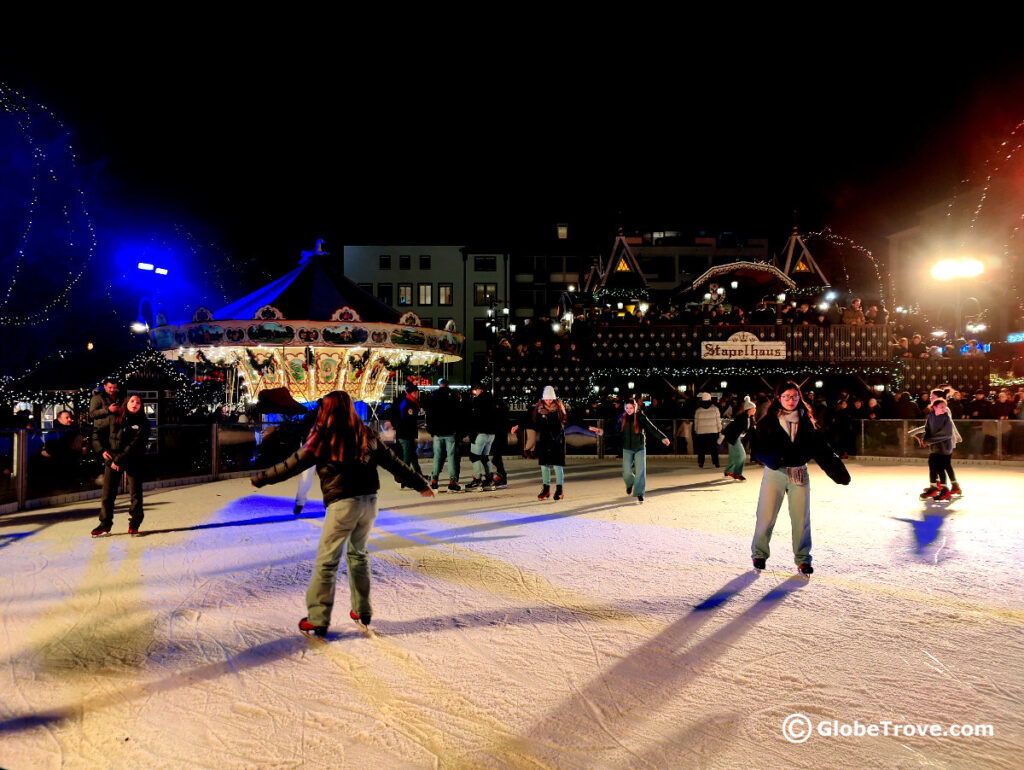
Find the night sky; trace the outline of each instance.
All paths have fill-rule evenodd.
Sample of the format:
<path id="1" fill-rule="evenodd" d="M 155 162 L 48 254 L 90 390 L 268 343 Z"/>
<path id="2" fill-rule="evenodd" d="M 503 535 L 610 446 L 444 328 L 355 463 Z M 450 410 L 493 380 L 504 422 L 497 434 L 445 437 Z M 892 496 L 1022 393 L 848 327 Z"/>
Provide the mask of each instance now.
<path id="1" fill-rule="evenodd" d="M 857 56 L 838 55 L 825 39 L 813 50 L 791 45 L 762 50 L 724 39 L 701 45 L 645 45 L 642 39 L 599 38 L 565 47 L 481 36 L 361 39 L 351 33 L 336 45 L 303 50 L 310 42 L 294 38 L 254 47 L 154 48 L 141 39 L 79 57 L 72 68 L 62 58 L 11 62 L 2 76 L 8 84 L 52 107 L 73 130 L 80 160 L 97 168 L 99 210 L 189 222 L 214 234 L 228 254 L 258 260 L 276 274 L 319 236 L 330 244 L 390 242 L 515 243 L 550 234 L 555 222 L 567 222 L 608 245 L 616 227 L 723 231 L 784 241 L 797 208 L 802 231 L 831 227 L 873 248 L 884 248 L 884 235 L 908 225 L 915 208 L 946 198 L 1024 116 L 1024 69 L 1019 58 L 993 50 L 961 58 L 925 48 L 896 55 L 862 47 Z"/>

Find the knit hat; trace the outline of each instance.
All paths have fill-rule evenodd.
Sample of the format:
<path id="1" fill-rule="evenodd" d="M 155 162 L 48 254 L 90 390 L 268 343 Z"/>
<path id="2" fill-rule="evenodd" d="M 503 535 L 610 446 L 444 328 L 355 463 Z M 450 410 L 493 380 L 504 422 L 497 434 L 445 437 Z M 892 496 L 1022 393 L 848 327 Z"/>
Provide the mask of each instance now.
<path id="1" fill-rule="evenodd" d="M 558 400 L 553 386 L 549 385 L 543 389 L 542 396 L 542 400 L 552 400 L 550 401 Z"/>
<path id="2" fill-rule="evenodd" d="M 408 393 L 418 392 L 419 389 L 417 384 L 414 382 L 407 382 L 405 386 L 405 391 Z"/>
<path id="3" fill-rule="evenodd" d="M 711 401 L 712 397 L 710 393 L 706 392 L 698 393 L 698 399 L 705 401 Z"/>
<path id="4" fill-rule="evenodd" d="M 740 411 L 745 412 L 750 409 L 756 409 L 755 403 L 750 399 L 749 395 L 744 396 L 744 401 Z"/>

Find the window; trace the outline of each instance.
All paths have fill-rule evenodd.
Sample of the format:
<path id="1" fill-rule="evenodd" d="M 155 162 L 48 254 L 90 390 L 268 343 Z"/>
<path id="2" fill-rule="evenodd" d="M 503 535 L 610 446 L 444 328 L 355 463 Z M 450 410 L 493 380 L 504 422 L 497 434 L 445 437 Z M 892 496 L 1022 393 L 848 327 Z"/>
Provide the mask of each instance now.
<path id="1" fill-rule="evenodd" d="M 420 320 L 421 321 L 420 326 L 427 328 L 433 328 L 433 322 L 431 318 L 427 317 L 421 317 Z"/>
<path id="2" fill-rule="evenodd" d="M 475 339 L 482 340 L 488 338 L 492 332 L 490 326 L 492 319 L 485 317 L 481 318 L 473 318 L 473 335 Z"/>
<path id="3" fill-rule="evenodd" d="M 478 272 L 496 272 L 497 268 L 497 257 L 493 255 L 476 255 L 474 258 L 474 269 Z"/>
<path id="4" fill-rule="evenodd" d="M 379 283 L 377 290 L 377 298 L 383 303 L 389 305 L 393 305 L 394 298 L 393 293 L 393 283 Z"/>
<path id="5" fill-rule="evenodd" d="M 474 304 L 477 306 L 486 306 L 497 300 L 497 283 L 474 283 Z"/>
<path id="6" fill-rule="evenodd" d="M 413 284 L 409 283 L 400 283 L 398 286 L 398 306 L 408 306 L 413 304 Z"/>
<path id="7" fill-rule="evenodd" d="M 411 269 L 411 259 L 410 255 L 399 255 L 399 270 L 407 270 Z"/>
<path id="8" fill-rule="evenodd" d="M 568 237 L 568 224 L 557 224 L 557 236 L 559 240 L 566 240 Z"/>
<path id="9" fill-rule="evenodd" d="M 419 257 L 419 270 L 431 270 L 431 255 L 427 254 L 420 254 Z"/>
<path id="10" fill-rule="evenodd" d="M 438 286 L 438 305 L 445 306 L 453 306 L 453 283 L 440 283 Z"/>
<path id="11" fill-rule="evenodd" d="M 391 255 L 386 254 L 382 254 L 379 258 L 379 270 L 390 270 L 392 266 L 392 262 Z"/>
<path id="12" fill-rule="evenodd" d="M 432 283 L 418 283 L 418 305 L 432 305 Z"/>

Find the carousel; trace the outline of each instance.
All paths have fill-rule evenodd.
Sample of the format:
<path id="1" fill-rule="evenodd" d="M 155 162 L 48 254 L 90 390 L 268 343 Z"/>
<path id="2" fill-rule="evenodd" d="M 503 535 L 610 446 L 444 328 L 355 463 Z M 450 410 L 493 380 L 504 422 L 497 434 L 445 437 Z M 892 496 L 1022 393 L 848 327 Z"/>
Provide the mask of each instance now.
<path id="1" fill-rule="evenodd" d="M 422 326 L 415 312 L 398 313 L 349 280 L 319 241 L 315 250 L 303 253 L 297 268 L 249 295 L 216 311 L 199 307 L 189 323 L 170 324 L 160 319 L 151 331 L 152 345 L 169 359 L 218 367 L 228 372 L 227 394 L 239 394 L 239 401 L 255 402 L 261 392 L 284 388 L 295 401 L 310 403 L 335 390 L 345 390 L 353 399 L 373 404 L 381 402 L 389 381 L 397 371 L 444 365 L 461 360 L 464 337 L 450 329 L 438 330 Z"/>

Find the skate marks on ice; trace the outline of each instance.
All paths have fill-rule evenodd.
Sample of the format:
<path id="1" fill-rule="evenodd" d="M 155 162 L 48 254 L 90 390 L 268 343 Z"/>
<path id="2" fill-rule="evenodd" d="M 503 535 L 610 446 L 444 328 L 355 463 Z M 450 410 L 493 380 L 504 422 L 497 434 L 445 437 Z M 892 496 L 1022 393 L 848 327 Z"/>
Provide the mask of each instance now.
<path id="1" fill-rule="evenodd" d="M 750 605 L 708 632 L 706 628 L 719 610 L 751 586 L 759 583 L 757 573 L 747 572 L 733 579 L 670 625 L 621 657 L 619 661 L 564 697 L 561 703 L 531 724 L 514 745 L 521 750 L 539 753 L 550 761 L 564 763 L 571 758 L 572 766 L 641 766 L 649 762 L 656 766 L 687 765 L 726 737 L 716 726 L 730 718 L 727 714 L 709 721 L 713 728 L 696 724 L 681 732 L 670 726 L 672 703 L 702 698 L 704 694 L 687 692 L 690 685 L 703 676 L 703 672 L 791 594 L 807 585 L 806 581 L 795 576 L 770 588 Z M 650 734 L 675 736 L 650 747 Z M 695 746 L 686 740 L 695 731 L 703 737 Z"/>

